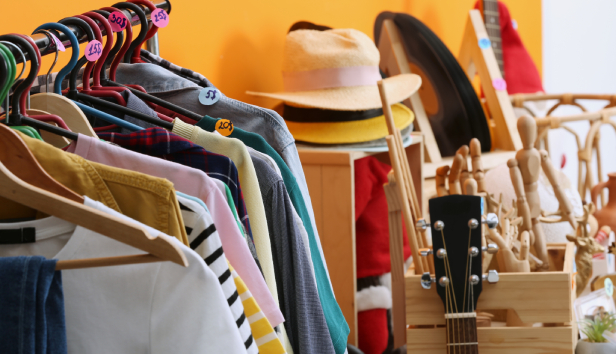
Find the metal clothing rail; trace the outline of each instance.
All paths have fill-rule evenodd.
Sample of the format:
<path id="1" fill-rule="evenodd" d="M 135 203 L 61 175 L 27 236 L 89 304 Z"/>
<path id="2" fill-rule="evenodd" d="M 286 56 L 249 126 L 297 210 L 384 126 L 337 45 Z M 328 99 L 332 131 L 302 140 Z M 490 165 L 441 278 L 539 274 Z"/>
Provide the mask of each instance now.
<path id="1" fill-rule="evenodd" d="M 50 42 L 48 36 L 42 33 L 40 33 L 29 36 L 33 39 L 40 51 L 42 56 L 55 53 L 55 50 L 49 46 Z M 84 31 L 78 27 L 69 24 L 68 28 L 75 34 L 80 44 L 87 41 L 87 37 Z M 169 0 L 152 0 L 152 2 L 157 8 L 165 10 L 169 15 L 171 11 L 171 4 Z M 117 9 L 128 14 L 127 18 L 132 18 L 131 25 L 136 25 L 140 24 L 139 18 L 133 11 L 125 9 Z M 12 46 L 8 46 L 14 56 L 17 63 L 22 63 L 22 54 L 17 49 Z M 59 36 L 58 37 L 66 48 L 72 47 L 69 41 L 65 34 L 56 32 Z M 148 20 L 150 20 L 150 16 L 151 12 L 148 8 L 141 6 L 142 9 L 145 13 Z M 30 59 L 25 50 L 23 50 L 26 60 Z M 104 28 L 101 28 L 102 35 L 105 36 L 106 32 Z"/>

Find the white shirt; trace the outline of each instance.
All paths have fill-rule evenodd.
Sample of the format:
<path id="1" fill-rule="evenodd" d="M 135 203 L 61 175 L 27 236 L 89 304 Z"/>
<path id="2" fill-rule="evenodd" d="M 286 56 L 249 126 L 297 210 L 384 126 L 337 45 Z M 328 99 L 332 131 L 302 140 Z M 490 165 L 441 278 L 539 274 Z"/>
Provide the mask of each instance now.
<path id="1" fill-rule="evenodd" d="M 134 354 L 139 353 L 247 353 L 217 278 L 198 255 L 174 238 L 162 234 L 179 244 L 190 265 L 186 268 L 170 262 L 163 262 L 82 269 L 62 271 L 68 346 L 68 353 Z M 27 244 L 0 245 L 0 256 L 37 255 L 62 260 L 144 254 L 138 249 L 55 217 L 49 217 L 44 219 L 14 223 L 1 223 L 0 229 L 11 229 L 25 227 L 36 227 L 36 242 Z M 153 235 L 161 235 L 157 231 L 116 212 L 100 203 L 85 197 L 85 205 L 139 224 Z"/>

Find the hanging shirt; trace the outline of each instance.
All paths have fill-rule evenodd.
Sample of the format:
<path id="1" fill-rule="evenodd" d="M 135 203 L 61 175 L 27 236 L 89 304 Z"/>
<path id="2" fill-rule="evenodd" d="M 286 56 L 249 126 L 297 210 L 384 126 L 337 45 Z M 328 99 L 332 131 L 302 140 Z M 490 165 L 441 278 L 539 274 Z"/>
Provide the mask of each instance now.
<path id="1" fill-rule="evenodd" d="M 310 246 L 316 277 L 319 296 L 330 334 L 336 353 L 343 353 L 346 349 L 346 344 L 350 329 L 334 296 L 333 291 L 327 277 L 323 260 L 319 255 L 318 249 L 315 235 L 310 233 L 311 229 L 308 229 Z M 250 175 L 245 184 L 242 180 L 242 185 L 246 187 L 249 183 L 254 183 L 253 178 L 256 180 L 256 175 L 248 154 L 244 145 L 237 139 L 225 137 L 205 131 L 197 126 L 192 126 L 183 122 L 175 118 L 173 132 L 188 139 L 200 145 L 209 150 L 223 152 L 236 155 L 235 158 L 230 156 L 234 161 L 240 170 L 240 179 L 242 176 L 242 169 L 236 159 L 242 160 L 251 168 L 246 168 L 246 173 Z M 255 234 L 255 243 L 261 261 L 263 262 L 257 239 Z M 301 204 L 297 204 L 297 207 L 301 217 Z M 258 196 L 261 201 L 260 207 L 263 208 L 262 196 Z M 264 266 L 265 275 L 267 280 L 267 273 Z M 250 213 L 250 203 L 247 201 Z M 263 211 L 260 215 L 266 215 Z M 309 228 L 308 223 L 305 227 Z"/>
<path id="2" fill-rule="evenodd" d="M 229 188 L 239 216 L 248 235 L 252 238 L 250 223 L 243 197 L 236 166 L 228 157 L 208 151 L 202 147 L 195 144 L 188 140 L 159 127 L 155 127 L 125 134 L 113 133 L 99 133 L 98 138 L 110 141 L 129 150 L 135 151 L 147 155 L 157 157 L 201 170 L 213 178 L 224 182 Z"/>
<path id="3" fill-rule="evenodd" d="M 296 179 L 308 212 L 321 257 L 323 256 L 320 240 L 318 234 L 310 197 L 304 173 L 295 143 L 295 139 L 289 131 L 283 118 L 275 111 L 252 105 L 227 97 L 224 93 L 219 91 L 220 97 L 219 101 L 212 105 L 202 105 L 199 101 L 198 96 L 203 88 L 215 88 L 213 84 L 202 75 L 187 68 L 183 68 L 142 49 L 141 54 L 141 59 L 150 64 L 120 64 L 116 73 L 116 78 L 119 83 L 140 85 L 149 93 L 203 116 L 222 117 L 231 120 L 235 127 L 260 135 L 282 158 Z"/>
<path id="4" fill-rule="evenodd" d="M 238 169 L 239 175 L 248 212 L 251 216 L 254 241 L 264 275 L 270 291 L 278 304 L 278 298 L 275 275 L 272 260 L 272 250 L 269 237 L 265 212 L 257 178 L 251 159 L 245 145 L 239 140 L 225 137 L 204 131 L 200 128 L 188 125 L 175 118 L 173 132 L 178 135 L 186 138 L 212 152 L 225 154 L 233 161 Z"/>
<path id="5" fill-rule="evenodd" d="M 309 245 L 309 239 L 308 234 L 305 228 L 302 220 L 299 216 L 294 206 L 292 205 L 293 218 L 294 222 L 297 227 L 302 239 L 305 251 L 308 257 L 308 261 L 310 265 L 311 273 L 316 285 L 316 278 L 314 272 L 314 266 L 312 262 L 311 253 Z M 265 162 L 269 166 L 273 169 L 280 178 L 283 178 L 280 170 L 273 159 L 269 156 L 265 154 L 255 150 L 253 148 L 247 147 L 250 154 L 254 162 L 254 158 L 258 158 Z"/>
<path id="6" fill-rule="evenodd" d="M 190 248 L 202 257 L 207 265 L 214 273 L 218 279 L 242 339 L 245 345 L 248 354 L 254 353 L 258 353 L 257 346 L 253 339 L 249 324 L 246 320 L 246 316 L 235 284 L 232 278 L 218 233 L 211 217 L 198 203 L 183 197 L 178 197 L 190 244 Z"/>
<path id="7" fill-rule="evenodd" d="M 216 186 L 214 181 L 202 171 L 169 161 L 141 154 L 112 145 L 84 135 L 79 135 L 78 141 L 73 143 L 69 148 L 74 153 L 90 160 L 121 168 L 128 169 L 167 179 L 172 182 L 181 192 L 195 196 L 204 201 L 211 213 L 222 241 L 226 256 L 236 267 L 238 273 L 245 281 L 271 323 L 277 325 L 282 323 L 284 319 L 261 274 L 242 236 L 238 230 L 231 212 L 225 199 Z M 262 266 L 264 261 L 260 259 Z"/>
<path id="8" fill-rule="evenodd" d="M 189 264 L 186 268 L 170 262 L 162 262 L 68 270 L 62 273 L 66 316 L 68 353 L 106 354 L 111 353 L 213 353 L 246 353 L 245 347 L 217 278 L 194 251 L 178 242 L 178 246 L 186 257 Z M 0 245 L 0 256 L 38 255 L 59 260 L 66 260 L 143 254 L 142 251 L 95 232 L 54 217 L 14 223 L 0 223 L 0 229 L 12 229 L 30 227 L 36 228 L 36 242 L 26 244 Z M 122 219 L 136 223 L 144 228 L 153 236 L 169 237 L 98 203 L 85 196 L 85 205 Z"/>
<path id="9" fill-rule="evenodd" d="M 318 293 L 301 236 L 293 218 L 292 205 L 287 193 L 283 180 L 266 162 L 258 158 L 253 158 L 253 163 L 255 167 L 265 207 L 272 246 L 274 263 L 279 291 L 281 308 L 286 320 L 284 326 L 291 343 L 294 353 L 335 353 L 327 325 L 319 299 Z"/>
<path id="10" fill-rule="evenodd" d="M 162 178 L 87 161 L 81 157 L 65 152 L 39 140 L 33 139 L 21 134 L 20 136 L 43 168 L 48 173 L 58 182 L 80 195 L 84 195 L 101 202 L 105 205 L 123 214 L 169 235 L 176 237 L 188 246 L 186 233 L 172 183 Z M 0 197 L 0 214 L 7 218 L 21 218 L 38 216 L 35 211 Z M 38 217 L 46 216 L 39 213 Z"/>

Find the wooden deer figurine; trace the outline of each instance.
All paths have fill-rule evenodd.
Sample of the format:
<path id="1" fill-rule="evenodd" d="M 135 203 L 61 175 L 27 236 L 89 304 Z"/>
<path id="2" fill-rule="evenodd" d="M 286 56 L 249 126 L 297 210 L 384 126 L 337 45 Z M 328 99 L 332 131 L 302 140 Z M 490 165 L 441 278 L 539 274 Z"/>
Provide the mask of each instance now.
<path id="1" fill-rule="evenodd" d="M 566 236 L 568 240 L 575 243 L 577 247 L 577 250 L 575 258 L 577 271 L 576 278 L 577 291 L 576 292 L 578 297 L 583 292 L 592 274 L 592 261 L 593 255 L 604 251 L 604 247 L 596 241 L 594 237 L 598 229 L 591 224 L 591 230 L 588 230 L 587 225 L 589 222 L 589 217 L 594 209 L 594 205 L 591 203 L 588 205 L 584 206 L 584 214 L 578 221 L 577 236 L 568 235 Z"/>

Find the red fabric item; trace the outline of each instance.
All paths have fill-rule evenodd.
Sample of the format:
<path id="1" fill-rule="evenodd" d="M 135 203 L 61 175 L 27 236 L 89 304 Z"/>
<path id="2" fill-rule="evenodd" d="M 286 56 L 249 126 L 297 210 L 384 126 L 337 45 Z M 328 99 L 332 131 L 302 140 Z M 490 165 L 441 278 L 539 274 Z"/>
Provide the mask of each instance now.
<path id="1" fill-rule="evenodd" d="M 388 342 L 387 310 L 385 309 L 374 309 L 365 311 L 358 312 L 358 339 L 359 349 L 363 351 L 366 354 L 381 354 L 386 350 Z"/>
<path id="2" fill-rule="evenodd" d="M 392 167 L 379 161 L 375 157 L 370 156 L 355 161 L 355 202 L 356 238 L 357 279 L 371 276 L 379 276 L 390 272 L 391 268 L 389 246 L 388 207 L 383 185 L 388 182 L 387 175 Z M 408 239 L 405 234 L 403 238 L 404 252 L 404 258 L 408 259 L 412 253 L 408 243 Z"/>
<path id="3" fill-rule="evenodd" d="M 502 44 L 503 57 L 505 76 L 505 80 L 507 84 L 507 91 L 510 94 L 523 93 L 531 93 L 544 92 L 540 75 L 531 57 L 525 47 L 516 29 L 513 28 L 510 12 L 504 3 L 498 0 L 498 6 Z M 479 1 L 475 5 L 475 9 L 479 9 Z"/>

